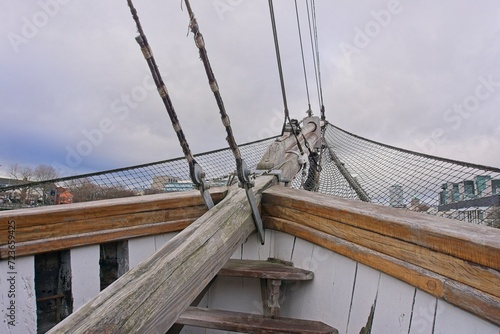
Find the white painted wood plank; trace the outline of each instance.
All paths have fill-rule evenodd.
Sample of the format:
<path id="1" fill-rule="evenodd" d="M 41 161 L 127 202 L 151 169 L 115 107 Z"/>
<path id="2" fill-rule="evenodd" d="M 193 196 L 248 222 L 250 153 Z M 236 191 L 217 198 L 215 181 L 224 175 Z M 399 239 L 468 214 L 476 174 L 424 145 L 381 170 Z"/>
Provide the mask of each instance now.
<path id="1" fill-rule="evenodd" d="M 241 259 L 242 257 L 242 247 L 244 246 L 240 245 L 231 256 L 230 259 Z"/>
<path id="2" fill-rule="evenodd" d="M 365 327 L 369 321 L 369 318 L 376 299 L 380 277 L 380 272 L 363 264 L 358 263 L 357 266 L 355 282 L 351 306 L 350 309 L 347 330 L 346 328 L 346 333 L 351 334 L 359 334 L 364 326 Z"/>
<path id="3" fill-rule="evenodd" d="M 415 296 L 409 334 L 431 334 L 433 333 L 435 314 L 437 303 L 437 299 L 431 295 L 427 293 L 417 289 Z"/>
<path id="4" fill-rule="evenodd" d="M 29 333 L 36 333 L 36 303 L 34 277 L 35 277 L 34 268 L 34 256 L 20 257 L 15 259 L 15 266 L 13 271 L 9 268 L 9 264 L 7 260 L 0 261 L 0 304 L 1 308 L 0 323 L 0 333 L 22 334 Z M 9 306 L 12 310 L 11 301 L 14 302 L 15 311 L 9 310 Z M 15 327 L 8 324 L 13 320 Z M 11 289 L 11 282 L 14 283 L 15 288 Z"/>
<path id="5" fill-rule="evenodd" d="M 415 294 L 415 288 L 401 281 L 382 273 L 380 279 L 375 311 L 373 320 L 372 333 L 408 334 L 413 302 L 413 298 Z"/>
<path id="6" fill-rule="evenodd" d="M 100 245 L 92 245 L 90 246 L 79 247 L 70 250 L 71 270 L 72 280 L 71 278 L 73 302 L 73 311 L 75 311 L 100 292 L 100 268 L 99 264 L 100 252 Z"/>
<path id="7" fill-rule="evenodd" d="M 282 260 L 287 261 L 291 261 L 292 252 L 294 245 L 295 237 L 285 233 L 281 232 L 274 231 L 274 252 L 273 257 Z"/>
<path id="8" fill-rule="evenodd" d="M 354 261 L 301 239 L 297 238 L 293 255 L 292 261 L 296 267 L 310 270 L 314 272 L 314 280 L 300 283 L 292 283 L 286 286 L 285 297 L 282 307 L 282 314 L 286 316 L 321 321 L 338 329 L 343 329 L 347 328 L 347 322 L 352 293 L 356 265 Z"/>
<path id="9" fill-rule="evenodd" d="M 208 297 L 207 302 L 208 308 L 235 311 L 256 314 L 263 314 L 260 284 L 260 280 L 248 278 L 228 277 L 217 277 L 211 287 L 208 293 Z M 231 334 L 235 332 L 206 329 L 206 334 Z"/>
<path id="10" fill-rule="evenodd" d="M 169 233 L 153 236 L 149 236 L 138 238 L 128 240 L 129 265 L 129 269 L 131 269 L 148 257 L 153 254 L 176 235 L 179 234 L 176 232 L 174 233 Z"/>
<path id="11" fill-rule="evenodd" d="M 129 270 L 135 267 L 135 266 L 154 253 L 156 249 L 156 240 L 155 236 L 148 236 L 146 237 L 136 238 L 128 240 L 129 265 Z"/>
<path id="12" fill-rule="evenodd" d="M 197 327 L 188 326 L 184 326 L 181 332 L 179 333 L 184 334 L 204 334 L 208 333 L 206 329 Z"/>
<path id="13" fill-rule="evenodd" d="M 172 233 L 166 233 L 164 234 L 156 235 L 154 239 L 155 241 L 155 251 L 159 250 L 160 248 L 178 234 L 178 232 L 174 232 Z"/>
<path id="14" fill-rule="evenodd" d="M 436 312 L 435 328 L 434 333 L 437 334 L 468 334 L 472 333 L 489 334 L 500 334 L 500 327 L 481 319 L 446 302 L 439 300 Z"/>
<path id="15" fill-rule="evenodd" d="M 209 308 L 233 311 L 259 314 L 263 314 L 262 304 L 261 300 L 260 280 L 251 278 L 227 277 L 217 277 L 209 290 L 208 299 L 208 306 Z"/>
<path id="16" fill-rule="evenodd" d="M 257 233 L 250 235 L 246 242 L 242 244 L 242 259 L 251 260 L 267 260 L 271 255 L 271 246 L 272 244 L 270 239 L 272 235 L 270 230 L 265 230 L 265 243 L 263 246 L 261 243 Z"/>
<path id="17" fill-rule="evenodd" d="M 260 287 L 260 281 L 257 279 L 253 279 L 229 277 L 218 277 L 207 294 L 207 307 L 215 309 L 232 310 L 257 314 L 262 314 L 262 303 Z M 272 230 L 265 230 L 265 244 L 262 245 L 256 233 L 250 235 L 246 241 L 236 251 L 231 258 L 236 259 L 265 260 L 271 257 L 272 241 L 274 235 Z M 236 332 L 207 329 L 204 333 L 209 334 L 228 334 Z"/>

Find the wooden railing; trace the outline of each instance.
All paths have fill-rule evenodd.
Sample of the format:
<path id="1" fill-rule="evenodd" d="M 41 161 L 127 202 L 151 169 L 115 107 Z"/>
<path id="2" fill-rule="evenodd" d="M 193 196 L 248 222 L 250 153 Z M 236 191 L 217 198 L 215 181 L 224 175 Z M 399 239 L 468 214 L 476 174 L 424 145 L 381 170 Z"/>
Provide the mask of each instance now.
<path id="1" fill-rule="evenodd" d="M 500 230 L 418 213 L 287 188 L 275 185 L 263 192 L 261 205 L 263 218 L 266 228 L 284 232 L 314 243 L 392 276 L 434 296 L 500 326 Z M 20 210 L 0 213 L 2 233 L 0 247 L 2 259 L 6 259 L 7 249 L 6 230 L 9 221 L 16 221 L 17 257 L 87 245 L 184 230 L 165 247 L 155 259 L 133 269 L 109 289 L 104 290 L 96 299 L 76 312 L 76 317 L 86 324 L 93 318 L 92 323 L 123 314 L 121 306 L 126 294 L 130 303 L 143 308 L 145 301 L 130 293 L 140 291 L 144 295 L 146 287 L 157 288 L 151 281 L 158 281 L 158 275 L 172 275 L 173 271 L 163 272 L 174 264 L 186 272 L 187 259 L 179 260 L 180 249 L 191 249 L 189 257 L 202 253 L 210 257 L 221 259 L 215 269 L 193 277 L 207 283 L 241 241 L 254 229 L 249 209 L 243 210 L 245 199 L 241 193 L 228 195 L 228 188 L 212 189 L 213 201 L 222 203 L 215 212 L 207 215 L 205 207 L 197 191 L 112 200 L 47 208 Z M 168 286 L 155 306 L 164 303 L 160 318 L 165 315 L 165 308 L 177 310 L 169 321 L 173 323 L 182 308 L 173 294 L 174 285 Z M 188 284 L 183 278 L 177 290 L 194 298 L 202 284 Z M 225 231 L 230 225 L 232 233 L 238 232 L 238 226 L 244 231 L 220 254 L 221 240 L 231 240 Z M 208 219 L 221 228 L 218 240 L 212 232 L 201 230 Z M 263 189 L 272 182 L 272 177 L 266 177 L 256 188 Z M 196 230 L 206 238 L 201 243 L 192 238 Z M 199 248 L 205 241 L 209 244 L 209 251 Z M 186 229 L 195 219 L 200 218 L 196 225 Z M 70 325 L 61 328 L 75 328 L 74 317 Z M 127 321 L 122 317 L 117 317 L 115 321 Z M 116 312 L 108 311 L 111 304 Z M 169 281 L 179 284 L 178 278 Z M 108 307 L 106 313 L 100 310 Z M 163 322 L 157 326 L 169 325 Z M 129 326 L 138 326 L 135 322 Z M 240 220 L 244 225 L 237 225 Z"/>
<path id="2" fill-rule="evenodd" d="M 205 206 L 197 191 L 162 194 L 65 205 L 51 206 L 21 210 L 0 212 L 0 259 L 6 259 L 8 255 L 8 227 L 15 225 L 16 256 L 34 255 L 39 253 L 74 248 L 79 246 L 96 244 L 129 239 L 136 237 L 179 231 L 183 230 L 207 211 Z M 211 195 L 216 204 L 224 197 L 227 187 L 212 188 Z"/>
<path id="3" fill-rule="evenodd" d="M 397 278 L 434 296 L 500 326 L 500 230 L 492 228 L 404 210 L 281 187 L 274 187 L 264 192 L 262 208 L 265 227 L 291 234 L 321 246 Z"/>

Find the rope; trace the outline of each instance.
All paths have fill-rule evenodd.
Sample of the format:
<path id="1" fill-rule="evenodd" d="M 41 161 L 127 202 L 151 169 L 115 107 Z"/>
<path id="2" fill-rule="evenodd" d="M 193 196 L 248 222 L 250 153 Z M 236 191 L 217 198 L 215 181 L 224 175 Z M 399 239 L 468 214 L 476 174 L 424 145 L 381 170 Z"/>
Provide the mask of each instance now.
<path id="1" fill-rule="evenodd" d="M 277 30 L 275 17 L 273 4 L 273 0 L 268 0 L 270 12 L 274 41 L 278 68 L 283 101 L 285 118 L 284 123 L 283 130 L 283 134 L 285 129 L 285 124 L 290 121 L 288 106 L 287 102 L 285 86 L 281 60 L 279 45 Z"/>
<path id="2" fill-rule="evenodd" d="M 150 46 L 144 32 L 138 16 L 137 11 L 132 2 L 132 0 L 127 0 L 132 16 L 136 24 L 139 35 L 136 40 L 140 46 L 156 85 L 160 96 L 166 109 L 174 130 L 178 138 L 181 147 L 189 165 L 191 178 L 193 182 L 201 191 L 206 203 L 209 208 L 213 207 L 213 202 L 209 195 L 204 190 L 209 188 L 205 183 L 204 174 L 201 168 L 194 159 L 172 103 L 166 87 L 164 83 L 154 57 Z"/>
<path id="3" fill-rule="evenodd" d="M 298 121 L 290 119 L 287 102 L 283 71 L 281 61 L 278 37 L 277 31 L 276 22 L 274 11 L 273 0 L 268 1 L 269 4 L 270 14 L 273 32 L 274 41 L 279 74 L 282 94 L 284 107 L 284 111 L 285 117 L 282 134 L 283 135 L 285 131 L 286 123 L 288 122 L 291 132 L 294 136 L 296 140 L 301 156 L 304 156 L 304 151 L 297 136 L 300 129 Z"/>
<path id="4" fill-rule="evenodd" d="M 303 45 L 299 15 L 297 0 L 295 0 L 295 8 L 296 16 L 300 45 L 302 61 L 304 75 L 306 92 L 307 96 L 308 106 L 308 110 L 307 112 L 309 117 L 313 116 L 312 115 L 311 105 L 310 98 L 307 74 L 305 62 Z"/>
<path id="5" fill-rule="evenodd" d="M 234 156 L 237 160 L 241 160 L 241 154 L 237 145 L 233 134 L 229 117 L 227 114 L 219 89 L 216 79 L 210 64 L 203 37 L 199 30 L 199 27 L 189 1 L 185 0 L 186 7 L 190 17 L 190 28 L 194 36 L 195 43 L 199 50 L 200 58 L 202 60 L 209 82 L 210 87 L 213 93 L 217 103 L 221 117 L 222 122 L 225 128 L 227 135 L 226 139 Z"/>
<path id="6" fill-rule="evenodd" d="M 317 28 L 317 24 L 315 4 L 315 0 L 311 0 L 311 11 L 309 8 L 309 4 L 308 0 L 306 0 L 306 4 L 308 16 L 309 30 L 310 37 L 311 43 L 311 48 L 313 56 L 313 60 L 315 72 L 316 83 L 318 95 L 318 99 L 320 106 L 321 114 L 321 118 L 323 121 L 326 120 L 323 96 L 321 76 L 319 48 Z"/>
<path id="7" fill-rule="evenodd" d="M 230 121 L 225 109 L 223 101 L 212 69 L 209 61 L 202 34 L 200 33 L 198 24 L 193 11 L 192 10 L 189 0 L 184 0 L 190 17 L 190 28 L 194 36 L 195 43 L 199 50 L 200 57 L 204 65 L 211 89 L 217 102 L 222 122 L 225 127 L 227 135 L 226 139 L 235 158 L 238 178 L 240 182 L 240 187 L 244 188 L 252 213 L 253 218 L 262 244 L 264 244 L 265 239 L 263 223 L 258 208 L 255 196 L 251 189 L 254 184 L 250 178 L 250 172 L 246 164 L 242 158 L 240 151 L 237 145 L 230 125 Z"/>

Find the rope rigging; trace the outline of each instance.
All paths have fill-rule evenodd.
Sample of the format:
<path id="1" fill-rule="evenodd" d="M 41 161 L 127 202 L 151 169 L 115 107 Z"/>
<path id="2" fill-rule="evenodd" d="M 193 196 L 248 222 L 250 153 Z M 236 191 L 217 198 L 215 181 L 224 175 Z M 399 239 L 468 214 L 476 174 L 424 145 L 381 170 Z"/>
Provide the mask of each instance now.
<path id="1" fill-rule="evenodd" d="M 300 133 L 300 127 L 298 121 L 290 119 L 287 103 L 283 71 L 281 63 L 281 58 L 279 46 L 274 8 L 272 0 L 268 0 L 269 4 L 272 27 L 277 61 L 284 106 L 285 118 L 282 136 L 285 131 L 288 121 L 288 126 L 290 131 L 295 137 L 297 144 L 300 153 L 296 153 L 299 157 L 298 161 L 301 166 L 303 180 L 302 185 L 308 183 L 315 182 L 314 184 L 305 186 L 304 189 L 309 190 L 317 189 L 317 180 L 319 180 L 319 173 L 321 168 L 318 163 L 320 157 L 317 152 L 311 150 L 308 142 L 303 135 L 304 144 L 308 150 L 309 154 L 307 156 L 304 151 L 298 137 Z M 306 89 L 308 101 L 308 116 L 312 117 L 306 68 L 305 63 L 298 10 L 297 1 L 295 1 L 295 7 L 301 50 L 303 68 L 306 85 Z M 309 175 L 306 180 L 307 161 L 309 160 Z"/>
<path id="2" fill-rule="evenodd" d="M 136 10 L 131 0 L 127 0 L 132 16 L 136 24 L 139 35 L 135 38 L 140 46 L 156 85 L 160 96 L 166 109 L 174 130 L 175 131 L 184 154 L 189 164 L 190 176 L 192 181 L 199 190 L 208 209 L 212 208 L 214 204 L 210 195 L 208 192 L 208 185 L 205 179 L 205 174 L 199 164 L 197 163 L 192 154 L 184 134 L 171 100 L 164 82 L 162 78 L 152 52 L 151 48 L 145 35 Z"/>
<path id="3" fill-rule="evenodd" d="M 202 60 L 210 86 L 217 103 L 222 122 L 226 130 L 227 135 L 226 139 L 233 154 L 236 161 L 237 173 L 239 181 L 240 187 L 244 188 L 250 205 L 261 243 L 264 244 L 264 233 L 263 224 L 257 206 L 255 196 L 251 189 L 254 184 L 250 177 L 250 172 L 245 162 L 242 157 L 239 149 L 234 137 L 229 117 L 226 111 L 215 76 L 212 69 L 205 46 L 205 43 L 193 11 L 190 4 L 189 0 L 185 0 L 186 7 L 190 18 L 190 29 L 194 36 L 195 43 L 199 50 L 200 58 Z"/>
<path id="4" fill-rule="evenodd" d="M 279 75 L 282 95 L 285 116 L 282 134 L 284 133 L 286 123 L 291 121 L 290 120 L 288 106 L 287 102 L 286 91 L 284 82 L 284 78 L 281 60 L 279 45 L 277 30 L 273 4 L 272 0 L 268 0 L 270 10 L 270 14 L 272 26 L 274 42 L 277 61 Z"/>

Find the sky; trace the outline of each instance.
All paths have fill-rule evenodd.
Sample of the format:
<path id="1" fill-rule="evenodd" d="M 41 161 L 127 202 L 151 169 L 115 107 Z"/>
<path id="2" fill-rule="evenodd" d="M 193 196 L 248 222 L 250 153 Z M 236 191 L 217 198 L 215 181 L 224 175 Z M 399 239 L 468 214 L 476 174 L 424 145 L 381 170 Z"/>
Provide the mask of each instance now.
<path id="1" fill-rule="evenodd" d="M 500 2 L 496 0 L 358 0 L 315 0 L 323 97 L 327 120 L 343 129 L 369 139 L 410 150 L 500 168 Z M 183 153 L 135 38 L 137 30 L 125 0 L 48 0 L 30 1 L 2 0 L 0 6 L 0 174 L 7 175 L 9 166 L 15 163 L 34 167 L 41 164 L 52 165 L 62 176 L 100 171 L 180 157 Z M 237 143 L 241 144 L 279 134 L 283 117 L 283 105 L 267 0 L 191 0 Z M 227 147 L 224 128 L 188 25 L 188 14 L 180 1 L 136 0 L 135 5 L 192 152 L 197 153 Z M 273 0 L 289 110 L 292 118 L 303 119 L 308 108 L 294 0 Z M 307 21 L 306 0 L 297 0 L 312 112 L 319 116 L 318 100 Z"/>

